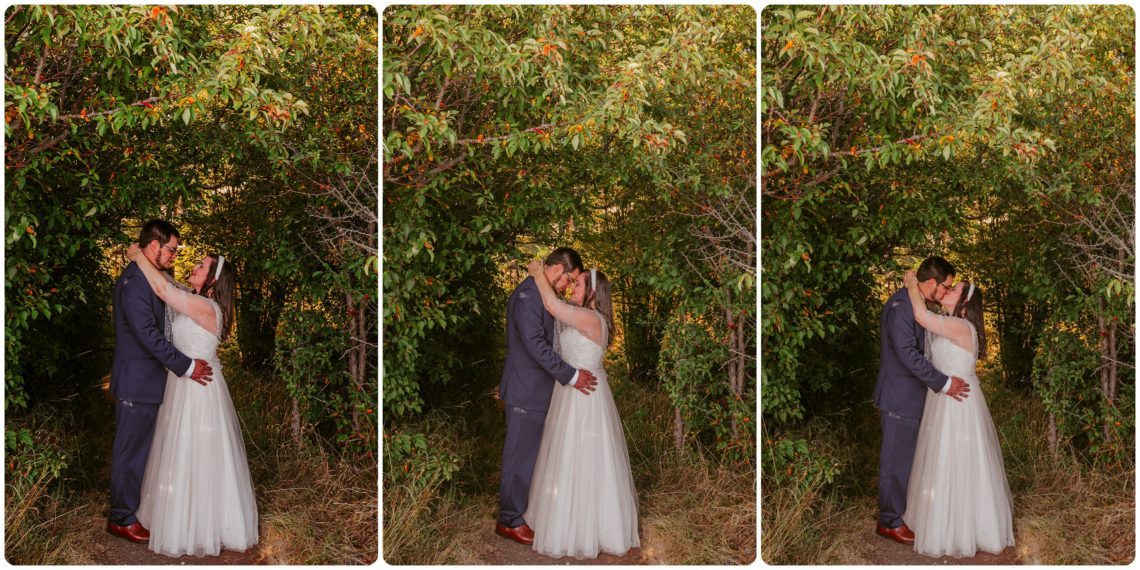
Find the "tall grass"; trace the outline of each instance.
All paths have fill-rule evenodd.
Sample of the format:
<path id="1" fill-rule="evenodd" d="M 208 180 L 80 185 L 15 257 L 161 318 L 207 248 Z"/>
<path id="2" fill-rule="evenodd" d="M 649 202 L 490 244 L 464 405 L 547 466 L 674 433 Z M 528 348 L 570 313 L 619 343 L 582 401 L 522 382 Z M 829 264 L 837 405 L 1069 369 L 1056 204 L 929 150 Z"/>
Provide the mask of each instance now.
<path id="1" fill-rule="evenodd" d="M 289 401 L 281 383 L 248 374 L 238 366 L 236 354 L 222 353 L 227 383 L 239 414 L 258 505 L 260 540 L 257 550 L 259 562 L 277 564 L 363 565 L 378 559 L 378 464 L 373 458 L 336 458 L 311 438 L 300 451 L 294 446 L 289 424 Z M 97 564 L 95 542 L 108 538 L 101 532 L 108 506 L 109 464 L 113 421 L 111 404 L 96 387 L 93 393 L 84 392 L 68 407 L 41 407 L 27 417 L 15 421 L 9 417 L 7 429 L 30 426 L 37 442 L 45 442 L 67 454 L 69 467 L 53 485 L 50 481 L 28 484 L 8 473 L 5 498 L 6 558 L 12 564 Z"/>
<path id="2" fill-rule="evenodd" d="M 756 556 L 756 470 L 724 465 L 690 454 L 678 455 L 671 445 L 672 416 L 666 393 L 612 376 L 611 383 L 624 427 L 639 501 L 641 562 L 652 564 L 748 564 Z M 426 433 L 430 446 L 450 451 L 458 457 L 461 468 L 452 480 L 406 477 L 400 469 L 384 472 L 384 560 L 391 564 L 496 564 L 492 531 L 498 508 L 498 481 L 503 433 L 501 409 L 488 397 L 481 396 L 471 403 L 435 411 L 419 422 L 401 426 L 404 431 Z"/>
<path id="3" fill-rule="evenodd" d="M 66 537 L 56 531 L 77 513 L 71 500 L 69 488 L 75 468 L 68 469 L 67 465 L 76 463 L 84 454 L 83 435 L 76 425 L 75 416 L 66 409 L 50 403 L 35 406 L 28 412 L 7 421 L 5 428 L 10 432 L 29 431 L 32 444 L 17 443 L 7 449 L 5 472 L 5 556 L 10 562 L 22 564 L 72 564 L 76 559 L 70 548 Z"/>
<path id="4" fill-rule="evenodd" d="M 1046 413 L 1035 399 L 983 377 L 985 395 L 997 429 L 1012 495 L 1017 559 L 1026 564 L 1125 564 L 1133 560 L 1135 549 L 1135 468 L 1123 472 L 1099 470 L 1074 460 L 1071 454 L 1050 455 L 1045 438 Z M 804 437 L 817 449 L 836 459 L 845 469 L 832 486 L 812 485 L 801 488 L 775 485 L 765 478 L 762 496 L 762 558 L 770 564 L 869 564 L 877 509 L 878 422 L 869 402 L 865 408 L 811 421 L 795 437 Z"/>
<path id="5" fill-rule="evenodd" d="M 317 443 L 317 435 L 309 433 L 302 448 L 296 448 L 291 429 L 291 403 L 281 383 L 250 375 L 239 367 L 236 355 L 225 361 L 226 378 L 242 423 L 243 434 L 248 442 L 247 454 L 257 496 L 260 522 L 259 552 L 261 561 L 272 564 L 360 565 L 373 563 L 378 558 L 378 462 L 373 458 L 340 456 L 326 450 L 327 443 Z"/>

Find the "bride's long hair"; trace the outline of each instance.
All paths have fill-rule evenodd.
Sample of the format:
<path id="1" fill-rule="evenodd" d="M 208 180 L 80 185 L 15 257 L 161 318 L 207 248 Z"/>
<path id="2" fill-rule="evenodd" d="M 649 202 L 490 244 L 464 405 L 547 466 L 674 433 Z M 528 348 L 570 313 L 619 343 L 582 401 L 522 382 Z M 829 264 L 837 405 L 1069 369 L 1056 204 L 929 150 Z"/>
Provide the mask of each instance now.
<path id="1" fill-rule="evenodd" d="M 597 283 L 595 289 L 590 289 L 590 278 L 586 280 L 587 288 L 587 292 L 584 304 L 588 307 L 591 300 L 595 301 L 595 307 L 603 316 L 606 322 L 607 330 L 607 349 L 611 343 L 612 345 L 614 324 L 613 317 L 613 308 L 611 286 L 609 281 L 605 274 L 600 270 L 595 269 Z"/>
<path id="2" fill-rule="evenodd" d="M 221 338 L 224 340 L 229 338 L 234 317 L 236 272 L 233 263 L 228 258 L 223 262 L 220 274 L 215 281 L 214 277 L 218 261 L 218 254 L 210 254 L 206 255 L 213 261 L 210 266 L 203 287 L 197 294 L 211 298 L 218 304 L 222 314 L 222 323 Z"/>
<path id="3" fill-rule="evenodd" d="M 967 302 L 967 297 L 971 283 L 962 281 L 959 286 L 963 288 L 962 293 L 952 312 L 952 316 L 965 319 L 972 323 L 977 333 L 978 349 L 978 359 L 983 360 L 986 355 L 986 337 L 985 332 L 982 293 L 980 288 L 974 285 L 974 291 Z"/>

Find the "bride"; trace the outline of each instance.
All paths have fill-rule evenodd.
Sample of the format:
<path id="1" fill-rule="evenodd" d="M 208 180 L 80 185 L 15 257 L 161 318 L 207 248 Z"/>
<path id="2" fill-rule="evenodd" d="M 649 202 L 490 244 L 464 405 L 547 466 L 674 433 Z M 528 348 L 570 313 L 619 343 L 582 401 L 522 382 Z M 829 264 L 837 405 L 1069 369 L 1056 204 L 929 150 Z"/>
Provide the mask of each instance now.
<path id="1" fill-rule="evenodd" d="M 914 310 L 915 320 L 927 330 L 927 356 L 938 370 L 965 379 L 974 389 L 970 398 L 957 403 L 939 394 L 927 393 L 909 485 L 904 521 L 915 533 L 914 551 L 930 556 L 973 557 L 979 549 L 996 555 L 1014 544 L 1010 492 L 1005 474 L 999 441 L 975 369 L 977 360 L 985 356 L 985 339 L 981 292 L 971 283 L 959 283 L 944 296 L 941 303 L 951 316 L 941 316 L 927 310 L 914 273 L 909 271 L 904 278 Z"/>
<path id="2" fill-rule="evenodd" d="M 640 546 L 637 528 L 637 501 L 623 429 L 603 365 L 604 354 L 609 345 L 612 326 L 612 303 L 608 279 L 599 270 L 582 271 L 574 286 L 570 305 L 560 300 L 543 274 L 542 262 L 533 260 L 527 268 L 539 287 L 544 306 L 559 322 L 561 334 L 556 337 L 560 355 L 571 367 L 588 369 L 597 377 L 597 391 L 589 398 L 572 387 L 556 384 L 546 419 L 531 486 L 528 510 L 524 517 L 534 530 L 533 550 L 554 557 L 596 558 L 600 552 L 623 556 L 630 548 Z"/>
<path id="3" fill-rule="evenodd" d="M 198 556 L 219 554 L 222 548 L 243 552 L 258 542 L 257 510 L 243 441 L 236 414 L 217 356 L 218 341 L 229 336 L 233 321 L 235 270 L 221 255 L 206 255 L 191 271 L 189 282 L 194 291 L 187 291 L 153 266 L 134 244 L 127 255 L 141 268 L 153 290 L 167 305 L 167 334 L 175 346 L 186 355 L 208 361 L 214 370 L 213 381 L 206 386 L 178 380 L 169 372 L 162 405 L 159 409 L 152 448 L 144 474 L 137 518 L 150 530 L 149 548 L 154 552 L 174 557 L 189 554 Z"/>

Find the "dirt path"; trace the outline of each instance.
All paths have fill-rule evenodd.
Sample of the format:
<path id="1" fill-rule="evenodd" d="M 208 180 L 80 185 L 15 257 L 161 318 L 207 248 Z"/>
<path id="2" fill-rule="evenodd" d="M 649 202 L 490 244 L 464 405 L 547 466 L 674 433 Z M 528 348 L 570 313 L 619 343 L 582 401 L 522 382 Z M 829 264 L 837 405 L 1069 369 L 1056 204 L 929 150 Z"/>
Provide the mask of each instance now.
<path id="1" fill-rule="evenodd" d="M 571 557 L 556 559 L 537 553 L 527 546 L 494 534 L 494 523 L 486 525 L 487 541 L 481 546 L 480 555 L 486 565 L 523 565 L 527 566 L 536 565 L 639 565 L 644 564 L 641 549 L 637 548 L 631 550 L 623 556 L 615 556 L 607 554 L 600 554 L 596 559 L 577 560 Z"/>
<path id="2" fill-rule="evenodd" d="M 106 533 L 105 528 L 106 519 L 101 516 L 91 517 L 89 536 L 85 536 L 93 564 L 108 565 L 251 565 L 266 564 L 256 546 L 246 553 L 223 550 L 220 555 L 199 557 L 189 556 L 174 558 L 154 553 L 148 549 L 146 545 L 134 543 Z"/>
<path id="3" fill-rule="evenodd" d="M 870 550 L 867 563 L 877 565 L 1020 565 L 1021 561 L 1017 558 L 1016 547 L 1008 548 L 1000 554 L 996 555 L 979 551 L 975 557 L 958 559 L 948 556 L 933 558 L 916 553 L 911 546 L 901 544 L 889 539 L 872 534 L 869 528 L 868 537 L 870 544 Z"/>

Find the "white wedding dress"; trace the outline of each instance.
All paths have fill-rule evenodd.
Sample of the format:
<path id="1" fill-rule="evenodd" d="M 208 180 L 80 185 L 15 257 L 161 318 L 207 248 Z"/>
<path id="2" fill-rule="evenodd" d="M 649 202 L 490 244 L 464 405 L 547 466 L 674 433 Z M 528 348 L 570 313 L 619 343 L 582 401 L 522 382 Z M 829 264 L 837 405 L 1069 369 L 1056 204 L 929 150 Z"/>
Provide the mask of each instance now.
<path id="1" fill-rule="evenodd" d="M 976 371 L 977 333 L 969 324 L 971 336 L 968 349 L 927 330 L 927 354 L 935 368 L 944 373 L 962 378 L 970 385 L 967 399 L 959 402 L 944 394 L 927 393 L 907 495 L 907 509 L 902 518 L 915 534 L 914 551 L 932 557 L 948 555 L 958 558 L 975 556 L 978 550 L 996 554 L 1014 544 L 1010 491 L 1005 474 L 999 441 Z M 952 318 L 939 315 L 937 323 Z"/>
<path id="2" fill-rule="evenodd" d="M 173 344 L 186 356 L 208 361 L 213 371 L 211 383 L 203 386 L 187 378 L 168 373 L 163 402 L 157 416 L 154 438 L 143 480 L 138 519 L 150 532 L 149 548 L 154 552 L 174 557 L 187 554 L 199 556 L 220 554 L 221 548 L 243 552 L 258 542 L 257 509 L 243 441 L 237 417 L 217 355 L 219 338 L 184 314 L 175 311 L 169 318 Z M 221 311 L 211 299 L 217 318 L 217 330 L 221 330 Z"/>
<path id="3" fill-rule="evenodd" d="M 637 501 L 624 432 L 603 365 L 604 348 L 572 328 L 566 326 L 559 335 L 560 355 L 571 367 L 588 370 L 597 377 L 597 390 L 586 396 L 575 388 L 555 383 L 534 472 L 525 519 L 534 532 L 533 550 L 552 557 L 596 558 L 600 552 L 623 556 L 630 548 L 640 546 L 638 533 Z M 606 326 L 603 319 L 602 329 L 605 336 Z M 591 310 L 601 320 L 601 314 Z"/>

